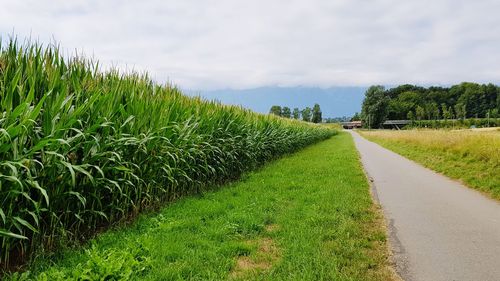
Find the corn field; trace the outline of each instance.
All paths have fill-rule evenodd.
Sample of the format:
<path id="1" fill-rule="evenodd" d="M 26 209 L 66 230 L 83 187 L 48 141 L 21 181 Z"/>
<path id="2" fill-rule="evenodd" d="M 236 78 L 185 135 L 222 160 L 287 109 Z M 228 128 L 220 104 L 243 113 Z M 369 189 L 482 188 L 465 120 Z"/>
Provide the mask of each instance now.
<path id="1" fill-rule="evenodd" d="M 4 269 L 25 262 L 37 252 L 57 249 L 63 243 L 85 239 L 97 230 L 116 222 L 133 216 L 143 210 L 239 177 L 242 173 L 278 156 L 294 151 L 335 134 L 332 130 L 295 121 L 259 114 L 237 107 L 186 97 L 174 86 L 157 84 L 145 74 L 130 73 L 124 74 L 114 70 L 100 71 L 98 62 L 80 57 L 65 58 L 56 46 L 45 46 L 35 43 L 20 43 L 12 39 L 0 46 L 0 262 Z"/>

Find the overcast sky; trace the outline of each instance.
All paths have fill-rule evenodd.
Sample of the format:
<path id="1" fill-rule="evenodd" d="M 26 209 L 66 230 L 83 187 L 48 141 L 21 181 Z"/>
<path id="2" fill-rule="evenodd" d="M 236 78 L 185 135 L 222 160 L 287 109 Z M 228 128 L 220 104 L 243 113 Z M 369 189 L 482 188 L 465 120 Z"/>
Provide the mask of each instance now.
<path id="1" fill-rule="evenodd" d="M 39 0 L 0 0 L 0 33 L 3 39 L 14 32 L 19 38 L 31 37 L 47 43 L 54 38 L 67 51 L 79 50 L 100 60 L 104 66 L 115 65 L 122 69 L 148 70 L 158 82 L 171 81 L 185 89 L 246 88 L 274 85 L 283 86 L 321 86 L 415 83 L 424 84 L 449 84 L 463 81 L 500 82 L 500 0 L 494 0 L 300 0 L 229 0 L 205 1 L 185 0 L 131 1 L 105 0 L 59 1 Z"/>

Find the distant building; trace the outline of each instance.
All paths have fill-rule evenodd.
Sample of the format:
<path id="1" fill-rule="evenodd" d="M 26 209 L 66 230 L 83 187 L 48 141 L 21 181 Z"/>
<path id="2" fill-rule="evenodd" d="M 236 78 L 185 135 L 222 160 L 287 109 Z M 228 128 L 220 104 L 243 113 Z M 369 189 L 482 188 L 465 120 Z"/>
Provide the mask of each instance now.
<path id="1" fill-rule="evenodd" d="M 350 129 L 361 128 L 362 126 L 362 121 L 352 121 L 348 122 L 341 122 L 342 127 L 345 129 Z"/>
<path id="2" fill-rule="evenodd" d="M 395 129 L 399 130 L 405 126 L 411 123 L 411 120 L 386 120 L 383 124 L 382 122 L 382 127 L 386 129 Z"/>

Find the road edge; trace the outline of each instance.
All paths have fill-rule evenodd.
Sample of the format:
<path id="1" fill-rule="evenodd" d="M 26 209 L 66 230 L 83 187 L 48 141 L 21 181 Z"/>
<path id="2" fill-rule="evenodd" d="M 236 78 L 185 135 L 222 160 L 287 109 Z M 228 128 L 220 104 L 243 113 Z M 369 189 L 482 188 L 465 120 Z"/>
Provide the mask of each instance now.
<path id="1" fill-rule="evenodd" d="M 378 192 L 375 184 L 373 178 L 366 169 L 363 159 L 358 149 L 357 144 L 354 140 L 352 133 L 354 131 L 344 130 L 349 133 L 355 146 L 358 157 L 358 160 L 361 166 L 366 179 L 369 185 L 371 197 L 373 201 L 375 211 L 380 217 L 380 223 L 387 234 L 388 240 L 386 244 L 386 248 L 388 255 L 391 271 L 394 276 L 394 280 L 399 280 L 412 281 L 413 279 L 409 271 L 409 264 L 405 249 L 398 237 L 396 228 L 395 228 L 393 220 L 388 220 L 385 215 L 385 211 L 383 207 L 380 203 Z"/>

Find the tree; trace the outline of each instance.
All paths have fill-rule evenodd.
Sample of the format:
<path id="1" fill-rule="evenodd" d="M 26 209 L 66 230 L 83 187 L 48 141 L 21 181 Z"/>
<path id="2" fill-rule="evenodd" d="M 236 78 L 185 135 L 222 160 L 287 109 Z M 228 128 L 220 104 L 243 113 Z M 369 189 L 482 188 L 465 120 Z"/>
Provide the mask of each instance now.
<path id="1" fill-rule="evenodd" d="M 392 99 L 396 98 L 402 94 L 402 93 L 409 92 L 420 94 L 426 92 L 426 89 L 420 86 L 412 85 L 408 84 L 404 84 L 387 90 L 386 91 L 387 96 Z"/>
<path id="2" fill-rule="evenodd" d="M 424 103 L 421 93 L 412 91 L 407 91 L 399 93 L 399 95 L 389 100 L 387 119 L 394 120 L 398 120 L 407 118 L 408 111 L 415 111 L 417 105 L 420 105 Z"/>
<path id="3" fill-rule="evenodd" d="M 455 110 L 456 118 L 459 119 L 465 119 L 467 115 L 466 106 L 465 104 L 461 103 L 457 103 L 455 106 Z"/>
<path id="4" fill-rule="evenodd" d="M 437 104 L 433 102 L 433 103 L 428 104 L 425 109 L 426 109 L 427 115 L 429 120 L 435 120 L 439 119 L 440 115 L 440 113 L 439 108 Z"/>
<path id="5" fill-rule="evenodd" d="M 355 113 L 350 120 L 351 121 L 360 121 L 361 119 L 361 118 L 358 112 L 355 112 Z"/>
<path id="6" fill-rule="evenodd" d="M 497 94 L 496 104 L 496 108 L 493 109 L 496 109 L 499 113 L 500 111 L 500 87 L 498 87 Z"/>
<path id="7" fill-rule="evenodd" d="M 483 90 L 479 84 L 473 83 L 462 83 L 461 85 L 464 89 L 464 91 L 457 101 L 457 104 L 462 104 L 465 108 L 465 116 L 462 118 L 473 117 L 480 117 L 478 116 L 484 117 L 485 113 L 486 112 L 482 112 L 482 105 L 485 101 L 485 94 Z"/>
<path id="8" fill-rule="evenodd" d="M 316 103 L 313 107 L 312 112 L 312 122 L 315 123 L 320 123 L 322 120 L 322 113 L 320 107 L 320 105 Z"/>
<path id="9" fill-rule="evenodd" d="M 282 110 L 281 106 L 277 105 L 273 105 L 270 110 L 270 114 L 273 114 L 278 116 L 282 116 Z"/>
<path id="10" fill-rule="evenodd" d="M 303 111 L 302 109 L 302 120 L 308 122 L 312 121 L 311 120 L 312 111 L 310 107 L 306 107 Z"/>
<path id="11" fill-rule="evenodd" d="M 499 110 L 496 108 L 495 108 L 491 110 L 490 115 L 491 118 L 498 118 L 500 117 Z"/>
<path id="12" fill-rule="evenodd" d="M 447 107 L 447 105 L 443 103 L 444 104 L 441 104 L 442 117 L 446 120 L 454 118 L 453 117 L 453 112 L 451 107 Z"/>
<path id="13" fill-rule="evenodd" d="M 454 112 L 452 107 L 450 106 L 448 109 L 449 114 L 449 118 L 451 119 L 455 118 Z"/>
<path id="14" fill-rule="evenodd" d="M 433 119 L 436 120 L 440 119 L 441 116 L 440 115 L 439 106 L 435 103 L 433 103 L 433 109 L 432 116 L 433 114 Z"/>
<path id="15" fill-rule="evenodd" d="M 362 106 L 362 119 L 365 125 L 371 128 L 379 128 L 384 121 L 387 115 L 389 99 L 387 95 L 386 97 L 384 90 L 386 89 L 382 86 L 372 86 L 366 91 Z"/>
<path id="16" fill-rule="evenodd" d="M 414 111 L 409 111 L 407 115 L 407 118 L 412 121 L 415 120 L 415 116 L 413 112 Z"/>
<path id="17" fill-rule="evenodd" d="M 417 120 L 421 120 L 425 119 L 425 111 L 423 107 L 419 106 L 417 106 L 415 115 L 416 115 Z"/>
<path id="18" fill-rule="evenodd" d="M 281 115 L 282 117 L 291 118 L 291 112 L 290 108 L 285 106 L 285 107 L 282 108 L 282 115 Z"/>
<path id="19" fill-rule="evenodd" d="M 411 85 L 403 85 L 385 90 L 382 86 L 373 86 L 369 88 L 365 94 L 365 98 L 363 102 L 361 117 L 364 122 L 365 126 L 375 127 L 379 127 L 381 122 L 387 119 L 393 120 L 410 118 L 411 115 L 418 120 L 430 119 L 429 120 L 442 118 L 446 119 L 461 118 L 485 118 L 487 115 L 492 116 L 500 113 L 500 86 L 492 84 L 482 84 L 464 82 L 450 87 L 423 87 Z"/>
<path id="20" fill-rule="evenodd" d="M 299 119 L 300 117 L 300 112 L 299 108 L 294 108 L 293 111 L 293 118 L 295 119 Z"/>

